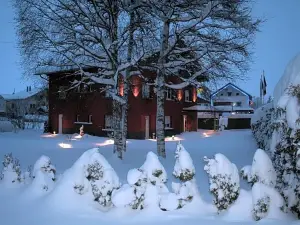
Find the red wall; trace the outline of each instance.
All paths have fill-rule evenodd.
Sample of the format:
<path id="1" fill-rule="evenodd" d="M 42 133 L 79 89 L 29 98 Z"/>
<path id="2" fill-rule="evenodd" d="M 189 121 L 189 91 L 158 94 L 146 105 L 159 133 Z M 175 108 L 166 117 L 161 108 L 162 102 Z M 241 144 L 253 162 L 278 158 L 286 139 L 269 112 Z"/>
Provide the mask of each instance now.
<path id="1" fill-rule="evenodd" d="M 88 122 L 89 115 L 92 115 L 93 119 L 93 124 L 89 125 L 84 125 L 85 132 L 93 135 L 97 135 L 101 136 L 107 133 L 102 131 L 105 125 L 105 114 L 112 114 L 112 100 L 105 98 L 105 93 L 103 92 L 78 93 L 72 92 L 68 93 L 66 99 L 59 99 L 57 92 L 60 86 L 69 85 L 69 80 L 65 80 L 59 79 L 60 75 L 50 75 L 49 90 L 49 122 L 53 131 L 58 132 L 58 115 L 63 113 L 63 133 L 72 133 L 79 132 L 80 124 L 73 124 L 76 120 L 76 115 L 80 115 L 80 122 Z M 142 99 L 142 80 L 138 77 L 132 77 L 133 88 L 132 86 L 129 93 L 128 126 L 128 138 L 144 138 L 145 134 L 145 116 L 149 116 L 150 120 L 150 138 L 154 132 L 155 134 L 156 112 L 156 98 L 150 99 Z M 193 102 L 184 102 L 184 91 L 181 91 L 182 98 L 180 102 L 173 100 L 166 100 L 165 105 L 165 115 L 171 117 L 171 123 L 175 133 L 181 133 L 183 128 L 182 108 L 197 104 Z M 195 97 L 196 95 L 196 90 L 194 87 L 192 92 Z M 198 121 L 196 117 L 194 121 Z"/>

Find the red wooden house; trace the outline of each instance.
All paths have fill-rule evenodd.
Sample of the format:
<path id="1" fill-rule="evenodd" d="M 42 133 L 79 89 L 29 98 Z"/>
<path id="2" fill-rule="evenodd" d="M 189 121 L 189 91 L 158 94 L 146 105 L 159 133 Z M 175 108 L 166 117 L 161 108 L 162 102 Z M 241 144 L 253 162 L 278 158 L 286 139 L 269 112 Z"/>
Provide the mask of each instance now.
<path id="1" fill-rule="evenodd" d="M 61 76 L 71 71 L 54 71 L 45 73 L 49 78 L 49 125 L 54 133 L 78 133 L 80 126 L 84 125 L 84 132 L 93 135 L 104 136 L 113 131 L 112 122 L 112 101 L 103 89 L 104 84 L 94 84 L 87 86 L 83 85 L 78 88 L 68 91 L 64 91 L 76 77 L 72 76 Z M 128 138 L 135 139 L 145 139 L 152 138 L 156 131 L 156 97 L 154 91 L 154 86 L 144 82 L 145 77 L 152 79 L 156 77 L 149 74 L 143 74 L 143 78 L 140 76 L 132 76 L 128 100 L 129 104 L 128 115 Z M 183 108 L 192 106 L 197 104 L 197 93 L 195 87 L 190 86 L 182 90 L 167 90 L 165 104 L 165 130 L 167 136 L 180 133 L 184 131 L 197 131 L 197 112 L 183 112 Z M 122 96 L 122 85 L 119 92 Z"/>

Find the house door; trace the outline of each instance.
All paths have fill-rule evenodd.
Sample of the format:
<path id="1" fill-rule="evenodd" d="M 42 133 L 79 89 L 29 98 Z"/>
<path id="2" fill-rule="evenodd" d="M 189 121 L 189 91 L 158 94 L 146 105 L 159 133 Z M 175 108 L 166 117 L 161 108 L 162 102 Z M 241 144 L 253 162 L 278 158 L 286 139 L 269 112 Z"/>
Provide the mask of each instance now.
<path id="1" fill-rule="evenodd" d="M 150 138 L 149 133 L 149 125 L 150 127 L 149 120 L 149 116 L 145 116 L 145 139 L 149 139 Z"/>
<path id="2" fill-rule="evenodd" d="M 63 124 L 63 114 L 59 114 L 59 118 L 58 131 L 59 134 L 62 134 Z"/>
<path id="3" fill-rule="evenodd" d="M 187 115 L 183 115 L 183 132 L 186 132 L 187 130 Z"/>

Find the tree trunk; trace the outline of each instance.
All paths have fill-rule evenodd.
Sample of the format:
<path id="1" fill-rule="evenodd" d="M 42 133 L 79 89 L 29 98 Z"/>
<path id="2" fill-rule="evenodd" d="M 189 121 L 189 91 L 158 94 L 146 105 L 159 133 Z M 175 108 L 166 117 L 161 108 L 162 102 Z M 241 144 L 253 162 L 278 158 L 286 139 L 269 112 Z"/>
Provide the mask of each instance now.
<path id="1" fill-rule="evenodd" d="M 125 153 L 126 149 L 127 134 L 128 128 L 128 102 L 129 82 L 131 69 L 130 65 L 126 70 L 125 78 L 122 80 L 124 80 L 123 93 L 124 93 L 123 98 L 125 102 L 122 107 L 122 123 L 123 127 L 122 134 L 122 149 Z M 129 36 L 127 54 L 127 63 L 131 63 L 132 58 L 132 54 L 134 42 L 134 28 L 135 16 L 133 10 L 130 14 L 130 15 Z"/>
<path id="2" fill-rule="evenodd" d="M 159 72 L 158 72 L 156 89 L 157 91 L 157 104 L 156 123 L 156 129 L 157 147 L 157 151 L 158 155 L 164 158 L 166 158 L 165 145 L 165 129 L 164 131 L 165 125 L 165 116 L 164 109 L 165 101 L 164 82 L 164 76 L 161 71 Z"/>
<path id="3" fill-rule="evenodd" d="M 160 56 L 158 62 L 159 70 L 157 73 L 156 87 L 157 101 L 156 125 L 157 149 L 158 155 L 166 159 L 165 142 L 165 116 L 164 112 L 165 100 L 165 90 L 164 86 L 165 82 L 165 74 L 164 63 L 166 62 L 165 51 L 166 51 L 168 47 L 169 32 L 169 28 L 170 24 L 169 21 L 165 21 L 163 25 L 162 35 L 161 40 L 161 45 Z"/>
<path id="4" fill-rule="evenodd" d="M 113 119 L 114 137 L 114 148 L 113 152 L 116 153 L 117 153 L 118 158 L 122 159 L 123 155 L 122 154 L 122 134 L 121 112 L 122 108 L 120 102 L 116 100 L 113 100 Z"/>

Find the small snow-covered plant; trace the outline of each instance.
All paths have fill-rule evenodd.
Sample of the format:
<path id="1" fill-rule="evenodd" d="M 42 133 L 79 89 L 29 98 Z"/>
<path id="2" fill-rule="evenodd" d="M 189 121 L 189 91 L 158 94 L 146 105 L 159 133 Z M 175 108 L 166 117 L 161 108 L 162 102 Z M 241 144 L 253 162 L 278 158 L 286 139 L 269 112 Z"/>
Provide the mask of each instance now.
<path id="1" fill-rule="evenodd" d="M 265 151 L 261 149 L 257 149 L 254 156 L 251 169 L 251 182 L 254 183 L 259 182 L 267 185 L 273 187 L 275 187 L 276 183 L 276 172 L 274 168 L 271 160 Z"/>
<path id="2" fill-rule="evenodd" d="M 95 160 L 95 161 L 88 165 L 86 172 L 86 177 L 90 183 L 92 188 L 92 192 L 94 196 L 94 200 L 104 207 L 110 207 L 111 205 L 111 196 L 114 189 L 116 188 L 114 182 L 115 173 L 114 170 L 110 169 L 104 169 L 103 164 L 102 166 L 100 161 Z M 83 191 L 82 187 L 79 187 L 79 192 L 81 188 Z"/>
<path id="3" fill-rule="evenodd" d="M 1 180 L 2 180 L 7 183 L 19 183 L 23 181 L 22 177 L 19 160 L 13 157 L 11 153 L 4 155 L 3 165 L 3 169 L 1 173 Z"/>
<path id="4" fill-rule="evenodd" d="M 149 152 L 144 163 L 140 168 L 136 169 L 132 169 L 128 171 L 127 178 L 128 184 L 124 185 L 118 190 L 114 191 L 112 199 L 114 205 L 118 207 L 130 207 L 133 209 L 143 209 L 146 207 L 151 207 L 158 208 L 160 205 L 160 197 L 162 194 L 169 193 L 165 185 L 167 179 L 167 175 L 165 169 L 159 161 L 157 155 L 152 152 Z"/>
<path id="5" fill-rule="evenodd" d="M 45 191 L 49 191 L 48 190 L 53 188 L 56 177 L 55 179 L 56 170 L 54 166 L 53 166 L 49 157 L 43 155 L 38 159 L 34 165 L 32 173 L 33 182 L 32 185 L 37 187 Z"/>
<path id="6" fill-rule="evenodd" d="M 210 189 L 215 198 L 214 203 L 219 211 L 227 209 L 231 204 L 235 202 L 239 195 L 240 190 L 239 175 L 236 165 L 232 163 L 222 154 L 218 153 L 213 159 L 209 159 L 206 157 L 204 157 L 204 161 L 208 163 L 204 167 L 204 169 L 207 173 L 209 177 Z"/>
<path id="7" fill-rule="evenodd" d="M 193 200 L 196 196 L 199 197 L 198 195 L 198 191 L 195 178 L 195 169 L 192 158 L 191 157 L 184 147 L 180 142 L 178 142 L 176 147 L 175 156 L 175 164 L 173 172 L 174 177 L 178 178 L 181 182 L 182 183 L 177 183 L 173 182 L 172 184 L 172 188 L 178 199 L 178 204 L 177 208 L 181 208 L 185 205 Z M 172 201 L 175 202 L 175 200 Z"/>
<path id="8" fill-rule="evenodd" d="M 253 207 L 253 216 L 256 221 L 257 221 L 265 217 L 268 211 L 270 202 L 270 197 L 268 196 L 266 196 L 256 200 Z"/>
<path id="9" fill-rule="evenodd" d="M 275 188 L 262 183 L 255 183 L 252 188 L 252 196 L 253 208 L 252 212 L 254 220 L 259 220 L 266 217 L 272 210 L 273 214 L 278 212 L 281 211 L 284 206 L 284 201 L 282 197 L 279 193 Z"/>
<path id="10" fill-rule="evenodd" d="M 246 181 L 250 183 L 252 180 L 251 171 L 251 167 L 252 166 L 248 165 L 246 166 L 245 166 L 241 169 L 240 174 L 243 179 L 248 180 Z"/>
<path id="11" fill-rule="evenodd" d="M 188 181 L 193 179 L 195 175 L 195 168 L 191 157 L 182 144 L 179 142 L 177 145 L 175 153 L 175 160 L 176 160 L 174 168 L 173 175 L 177 178 L 178 178 L 183 182 Z"/>

